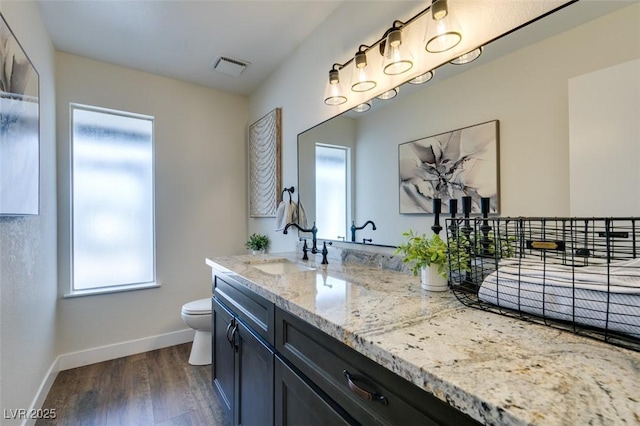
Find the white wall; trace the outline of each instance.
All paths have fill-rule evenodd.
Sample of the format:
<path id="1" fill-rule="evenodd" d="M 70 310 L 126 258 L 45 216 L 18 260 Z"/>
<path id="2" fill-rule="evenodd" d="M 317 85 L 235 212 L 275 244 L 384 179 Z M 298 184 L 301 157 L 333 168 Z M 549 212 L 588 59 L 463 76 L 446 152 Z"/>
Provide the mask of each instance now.
<path id="1" fill-rule="evenodd" d="M 343 61 L 352 56 L 361 43 L 372 43 L 378 39 L 383 29 L 390 27 L 394 19 L 407 19 L 424 8 L 423 2 L 407 1 L 387 1 L 375 2 L 375 14 L 364 10 L 361 2 L 347 1 L 342 4 L 283 64 L 280 68 L 269 77 L 250 97 L 249 123 L 253 122 L 276 107 L 282 107 L 283 186 L 297 186 L 297 135 L 335 115 L 344 109 L 326 106 L 322 101 L 329 70 L 333 63 Z M 268 234 L 272 240 L 270 251 L 289 251 L 293 249 L 298 237 L 296 232 L 285 235 L 275 232 L 275 219 L 267 218 L 249 219 L 249 233 L 257 232 Z M 358 32 L 354 31 L 352 23 L 358 20 Z"/>
<path id="2" fill-rule="evenodd" d="M 401 101 L 360 119 L 358 126 L 358 165 L 379 164 L 375 174 L 365 167 L 357 167 L 359 185 L 356 191 L 359 222 L 370 217 L 362 212 L 374 212 L 378 229 L 375 234 L 377 240 L 397 244 L 403 231 L 410 228 L 428 231 L 433 222 L 431 215 L 398 215 L 397 147 L 400 143 L 496 119 L 500 121 L 499 138 L 500 215 L 505 216 L 566 216 L 570 214 L 569 159 L 569 80 L 573 77 L 634 58 L 640 57 L 640 4 L 634 5 L 584 25 L 430 86 Z M 378 194 L 386 194 L 387 203 L 380 202 Z M 594 205 L 593 216 L 600 207 Z"/>
<path id="3" fill-rule="evenodd" d="M 355 189 L 358 199 L 357 222 L 371 218 L 374 210 L 378 229 L 375 235 L 376 241 L 397 241 L 402 231 L 410 228 L 428 230 L 432 220 L 424 215 L 402 216 L 397 213 L 397 144 L 494 119 L 500 120 L 500 211 L 502 215 L 569 215 L 569 145 L 568 80 L 575 76 L 640 57 L 640 4 L 635 4 L 576 28 L 427 87 L 403 101 L 406 105 L 392 104 L 366 117 L 372 125 L 359 125 L 358 138 L 370 137 L 373 143 L 366 148 L 358 146 L 358 159 L 377 170 L 376 178 L 366 179 L 368 187 Z M 332 60 L 326 58 L 326 49 L 343 32 L 316 31 L 295 55 L 251 97 L 251 117 L 258 116 L 266 105 L 277 104 L 283 107 L 284 151 L 284 176 L 288 179 L 287 185 L 296 184 L 295 135 L 326 119 L 327 110 L 318 101 L 322 89 L 309 84 L 298 87 L 294 96 L 290 92 L 303 75 L 307 81 L 324 81 L 318 76 Z M 271 229 L 263 223 L 250 222 L 250 231 Z M 292 249 L 293 239 L 289 243 L 277 240 L 278 248 Z M 316 59 L 305 56 L 305 52 L 318 49 Z M 334 45 L 333 58 L 344 57 Z M 382 196 L 388 201 L 381 207 L 379 201 Z M 359 173 L 368 169 L 355 165 Z"/>
<path id="4" fill-rule="evenodd" d="M 0 409 L 28 409 L 56 355 L 56 250 L 55 117 L 54 62 L 54 49 L 40 15 L 37 5 L 33 2 L 0 1 L 0 11 L 39 73 L 40 83 L 40 216 L 0 217 Z M 2 424 L 20 424 L 19 420 L 2 419 Z"/>
<path id="5" fill-rule="evenodd" d="M 569 82 L 570 122 L 570 208 L 572 216 L 615 216 L 624 217 L 640 215 L 640 104 L 640 59 L 638 59 L 573 78 Z"/>
<path id="6" fill-rule="evenodd" d="M 61 299 L 58 303 L 58 353 L 63 354 L 172 332 L 186 328 L 181 319 L 180 308 L 187 301 L 211 296 L 210 268 L 205 265 L 205 257 L 245 252 L 243 245 L 246 237 L 246 132 L 248 98 L 63 53 L 57 53 L 56 60 L 58 121 L 59 245 L 60 261 L 59 294 L 68 293 L 69 279 L 69 200 L 69 102 L 75 102 L 154 116 L 155 126 L 157 280 L 162 284 L 161 288 L 86 297 Z"/>

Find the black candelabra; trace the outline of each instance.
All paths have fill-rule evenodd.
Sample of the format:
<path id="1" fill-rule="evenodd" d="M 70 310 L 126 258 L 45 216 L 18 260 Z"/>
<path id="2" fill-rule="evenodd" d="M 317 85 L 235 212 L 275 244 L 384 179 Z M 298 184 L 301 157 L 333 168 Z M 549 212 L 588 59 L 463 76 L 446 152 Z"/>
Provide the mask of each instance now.
<path id="1" fill-rule="evenodd" d="M 472 253 L 473 255 L 471 236 L 473 229 L 470 225 L 470 216 L 472 205 L 472 200 L 471 196 L 462 196 L 462 210 L 464 219 L 463 224 L 461 231 L 465 239 L 465 246 L 467 262 L 467 270 L 465 274 L 465 282 L 472 282 L 471 265 Z"/>
<path id="2" fill-rule="evenodd" d="M 489 235 L 492 228 L 489 224 L 488 219 L 488 215 L 490 207 L 490 199 L 485 197 L 484 196 L 481 200 L 481 212 L 483 220 L 482 221 L 482 225 L 480 226 L 480 230 L 482 234 L 481 245 L 482 243 L 482 255 L 487 256 L 491 254 L 489 249 L 491 242 Z"/>
<path id="3" fill-rule="evenodd" d="M 434 198 L 433 201 L 434 223 L 434 224 L 431 228 L 434 233 L 437 234 L 442 230 L 442 227 L 439 222 L 441 211 L 441 199 L 437 198 Z"/>
<path id="4" fill-rule="evenodd" d="M 456 199 L 450 199 L 449 202 L 449 212 L 451 216 L 451 223 L 449 226 L 450 232 L 451 230 L 451 235 L 455 237 L 457 226 L 455 219 L 457 213 L 458 205 L 458 200 Z"/>

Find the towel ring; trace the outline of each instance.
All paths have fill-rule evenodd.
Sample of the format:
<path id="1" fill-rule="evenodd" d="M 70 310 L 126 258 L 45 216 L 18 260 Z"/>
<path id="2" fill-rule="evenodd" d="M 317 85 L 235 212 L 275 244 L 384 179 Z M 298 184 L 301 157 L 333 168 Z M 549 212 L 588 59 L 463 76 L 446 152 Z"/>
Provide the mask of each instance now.
<path id="1" fill-rule="evenodd" d="M 281 200 L 284 201 L 284 193 L 285 191 L 289 193 L 289 198 L 290 204 L 292 201 L 292 193 L 296 192 L 295 191 L 294 185 L 289 188 L 284 188 L 281 194 Z"/>

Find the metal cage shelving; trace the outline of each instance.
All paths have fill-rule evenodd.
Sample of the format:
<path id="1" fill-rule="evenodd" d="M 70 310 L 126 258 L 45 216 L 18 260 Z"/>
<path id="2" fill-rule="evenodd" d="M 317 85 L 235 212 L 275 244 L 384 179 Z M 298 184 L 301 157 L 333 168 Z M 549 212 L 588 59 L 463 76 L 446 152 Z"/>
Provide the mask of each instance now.
<path id="1" fill-rule="evenodd" d="M 640 218 L 517 218 L 454 218 L 446 220 L 447 238 L 449 246 L 449 285 L 459 301 L 468 306 L 566 330 L 640 352 L 640 261 L 638 254 L 640 239 Z"/>

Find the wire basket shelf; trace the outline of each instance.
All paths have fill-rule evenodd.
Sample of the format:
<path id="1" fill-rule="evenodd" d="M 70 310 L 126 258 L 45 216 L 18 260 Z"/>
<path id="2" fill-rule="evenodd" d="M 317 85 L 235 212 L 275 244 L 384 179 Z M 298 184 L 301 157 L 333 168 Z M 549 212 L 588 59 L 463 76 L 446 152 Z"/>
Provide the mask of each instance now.
<path id="1" fill-rule="evenodd" d="M 455 295 L 464 305 L 561 329 L 640 352 L 640 261 L 638 254 L 640 239 L 640 218 L 518 218 L 452 218 L 446 220 L 447 238 L 449 249 L 449 285 Z"/>

